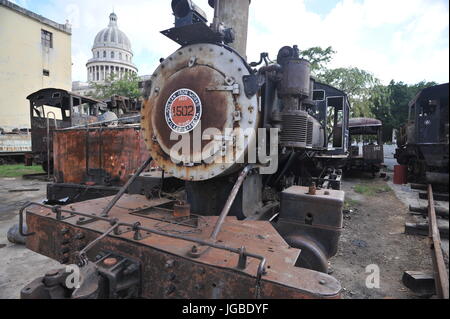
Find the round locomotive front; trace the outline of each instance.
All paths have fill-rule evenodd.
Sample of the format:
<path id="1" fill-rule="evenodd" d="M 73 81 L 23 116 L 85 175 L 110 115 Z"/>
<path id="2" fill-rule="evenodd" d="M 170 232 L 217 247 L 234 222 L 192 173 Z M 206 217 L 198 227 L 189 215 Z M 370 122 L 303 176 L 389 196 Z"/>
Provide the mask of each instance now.
<path id="1" fill-rule="evenodd" d="M 163 170 L 180 179 L 192 181 L 206 180 L 234 172 L 244 164 L 248 146 L 255 144 L 260 112 L 257 96 L 245 94 L 244 78 L 250 75 L 251 70 L 243 59 L 230 48 L 218 45 L 201 43 L 182 47 L 162 62 L 151 78 L 151 89 L 143 106 L 141 121 L 146 143 L 153 158 Z"/>

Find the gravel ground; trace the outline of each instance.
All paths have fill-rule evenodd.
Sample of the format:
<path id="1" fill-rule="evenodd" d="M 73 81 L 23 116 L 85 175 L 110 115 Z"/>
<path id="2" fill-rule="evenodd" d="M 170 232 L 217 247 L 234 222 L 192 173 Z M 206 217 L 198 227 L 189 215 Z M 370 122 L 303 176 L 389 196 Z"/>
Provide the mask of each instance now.
<path id="1" fill-rule="evenodd" d="M 417 194 L 407 191 L 409 186 L 400 186 L 391 184 L 392 176 L 388 174 L 389 181 L 379 178 L 372 179 L 368 176 L 348 177 L 344 178 L 343 189 L 346 193 L 346 205 L 348 210 L 345 215 L 343 232 L 338 253 L 331 261 L 332 273 L 341 283 L 344 288 L 344 298 L 355 299 L 383 299 L 406 299 L 427 297 L 417 295 L 405 287 L 401 281 L 404 270 L 419 271 L 432 273 L 432 263 L 426 237 L 404 235 L 404 223 L 412 221 L 407 204 L 417 202 Z M 376 265 L 380 272 L 380 287 L 371 289 L 366 287 L 366 280 L 370 273 L 365 270 L 368 265 Z M 376 190 L 373 194 L 361 194 L 355 191 L 355 187 L 367 185 Z M 443 240 L 443 246 L 448 266 L 448 240 Z"/>

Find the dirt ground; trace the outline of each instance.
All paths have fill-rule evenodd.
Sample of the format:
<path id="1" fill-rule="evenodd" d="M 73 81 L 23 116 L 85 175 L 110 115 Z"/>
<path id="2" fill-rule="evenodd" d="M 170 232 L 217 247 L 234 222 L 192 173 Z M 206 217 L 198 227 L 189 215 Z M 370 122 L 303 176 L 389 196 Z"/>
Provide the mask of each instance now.
<path id="1" fill-rule="evenodd" d="M 346 208 L 349 212 L 345 214 L 344 226 L 337 256 L 331 259 L 332 274 L 340 281 L 344 289 L 343 298 L 420 298 L 402 285 L 401 278 L 405 270 L 431 271 L 431 260 L 426 243 L 426 238 L 407 235 L 403 234 L 408 209 L 383 179 L 367 177 L 346 177 L 343 182 L 343 188 L 346 193 Z M 21 288 L 37 277 L 41 276 L 50 269 L 60 268 L 60 264 L 28 250 L 23 246 L 9 243 L 6 237 L 9 227 L 18 222 L 18 210 L 27 201 L 42 201 L 45 197 L 46 182 L 29 181 L 18 178 L 0 178 L 0 298 L 19 298 Z M 366 284 L 366 266 L 376 264 L 380 270 L 380 289 L 367 289 Z M 20 189 L 38 189 L 34 191 L 9 192 Z M 369 194 L 360 194 L 354 190 L 368 190 Z"/>
<path id="2" fill-rule="evenodd" d="M 39 202 L 46 198 L 46 183 L 37 181 L 25 180 L 21 178 L 0 178 L 0 299 L 15 299 L 20 297 L 20 290 L 26 285 L 37 277 L 41 276 L 51 269 L 60 268 L 60 264 L 54 261 L 33 252 L 20 245 L 11 244 L 7 239 L 7 232 L 10 227 L 18 223 L 18 211 L 23 204 L 28 201 L 34 201 Z M 16 190 L 21 190 L 26 188 L 30 191 L 20 192 L 9 192 Z"/>
<path id="3" fill-rule="evenodd" d="M 431 256 L 427 244 L 427 237 L 404 235 L 404 224 L 408 218 L 408 208 L 402 201 L 398 199 L 394 191 L 385 180 L 378 177 L 373 179 L 368 174 L 367 177 L 345 177 L 343 184 L 343 189 L 346 193 L 346 212 L 344 216 L 344 225 L 338 253 L 331 261 L 332 274 L 340 281 L 344 289 L 343 298 L 359 299 L 422 298 L 405 287 L 401 280 L 405 270 L 432 272 Z M 370 265 L 378 265 L 380 273 L 380 287 L 371 289 L 366 287 L 366 279 L 371 272 L 366 272 L 366 267 Z M 368 188 L 368 193 L 359 193 Z"/>

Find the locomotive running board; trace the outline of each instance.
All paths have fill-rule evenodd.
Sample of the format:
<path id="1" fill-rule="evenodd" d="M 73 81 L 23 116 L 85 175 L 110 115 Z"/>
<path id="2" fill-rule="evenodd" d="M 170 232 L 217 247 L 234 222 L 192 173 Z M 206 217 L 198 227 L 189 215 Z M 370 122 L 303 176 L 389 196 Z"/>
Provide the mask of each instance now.
<path id="1" fill-rule="evenodd" d="M 64 207 L 52 208 L 37 204 L 32 205 L 21 211 L 21 222 L 25 212 L 28 229 L 27 248 L 65 264 L 77 264 L 80 253 L 88 244 L 90 249 L 85 256 L 90 260 L 95 260 L 95 256 L 102 251 L 110 251 L 140 262 L 142 283 L 140 288 L 140 298 L 184 298 L 189 299 L 210 298 L 233 299 L 264 298 L 292 298 L 296 299 L 313 298 L 335 299 L 340 297 L 341 285 L 335 278 L 326 274 L 294 266 L 300 252 L 298 249 L 290 248 L 268 221 L 239 221 L 233 217 L 227 217 L 216 242 L 210 242 L 208 238 L 219 217 L 199 216 L 196 232 L 182 224 L 177 224 L 131 214 L 137 210 L 146 210 L 164 203 L 164 199 L 149 200 L 139 195 L 124 195 L 110 211 L 108 218 L 100 217 L 102 211 L 112 198 L 102 198 L 70 205 L 70 213 L 78 215 L 69 219 L 62 219 L 69 208 Z M 88 224 L 80 225 L 77 220 L 90 217 L 98 219 Z M 205 246 L 209 247 L 201 254 L 191 254 Z M 108 232 L 112 225 L 116 225 L 113 232 Z M 144 236 L 136 236 L 137 231 Z"/>

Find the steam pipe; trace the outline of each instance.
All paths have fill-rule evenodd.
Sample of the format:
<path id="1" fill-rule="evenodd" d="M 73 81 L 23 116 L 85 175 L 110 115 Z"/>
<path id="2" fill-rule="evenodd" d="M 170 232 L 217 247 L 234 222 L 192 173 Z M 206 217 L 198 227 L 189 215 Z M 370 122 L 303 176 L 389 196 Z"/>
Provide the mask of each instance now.
<path id="1" fill-rule="evenodd" d="M 213 231 L 210 237 L 213 240 L 215 240 L 220 231 L 223 224 L 232 206 L 240 188 L 245 179 L 252 168 L 252 165 L 247 165 L 240 174 L 234 186 L 221 213 Z"/>
<path id="2" fill-rule="evenodd" d="M 151 162 L 153 157 L 149 157 L 143 164 L 136 172 L 127 182 L 120 190 L 104 209 L 101 214 L 102 217 L 107 217 L 110 211 L 125 193 L 128 189 L 129 187 L 136 179 L 147 167 Z"/>

